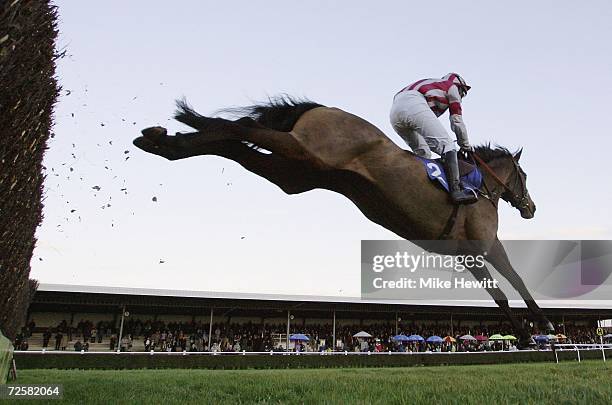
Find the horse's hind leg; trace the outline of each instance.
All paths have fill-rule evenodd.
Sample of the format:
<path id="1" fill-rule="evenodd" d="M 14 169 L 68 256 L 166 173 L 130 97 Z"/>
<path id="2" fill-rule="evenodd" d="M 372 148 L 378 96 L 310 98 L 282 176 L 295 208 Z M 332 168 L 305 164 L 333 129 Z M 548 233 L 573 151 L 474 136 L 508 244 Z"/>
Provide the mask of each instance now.
<path id="1" fill-rule="evenodd" d="M 289 194 L 295 194 L 307 191 L 315 188 L 317 179 L 316 174 L 305 165 L 295 162 L 272 153 L 268 154 L 262 153 L 240 141 L 232 140 L 213 141 L 200 144 L 189 143 L 186 138 L 179 136 L 166 136 L 165 128 L 155 127 L 142 131 L 148 133 L 148 136 L 137 138 L 133 143 L 145 151 L 162 156 L 170 160 L 174 160 L 201 155 L 217 155 L 235 161 L 248 170 L 266 179 L 280 187 L 283 191 Z"/>
<path id="2" fill-rule="evenodd" d="M 507 279 L 510 283 L 519 293 L 527 305 L 528 308 L 533 315 L 540 322 L 550 331 L 554 331 L 554 325 L 547 319 L 542 310 L 537 304 L 521 278 L 516 272 L 510 262 L 503 246 L 497 238 L 491 246 L 487 259 L 498 271 L 501 275 Z"/>
<path id="3" fill-rule="evenodd" d="M 244 118 L 237 121 L 231 121 L 220 118 L 199 117 L 198 122 L 198 132 L 179 134 L 168 136 L 163 128 L 159 127 L 148 128 L 142 131 L 143 136 L 134 141 L 137 146 L 149 143 L 159 147 L 165 146 L 183 149 L 182 153 L 193 157 L 199 148 L 208 142 L 227 140 L 236 140 L 248 142 L 285 158 L 304 162 L 315 163 L 308 153 L 290 133 L 278 131 L 267 128 L 248 118 Z"/>
<path id="4" fill-rule="evenodd" d="M 211 150 L 212 154 L 224 157 L 235 161 L 241 165 L 246 169 L 264 178 L 281 188 L 286 194 L 295 194 L 305 192 L 317 187 L 317 178 L 316 173 L 309 169 L 306 165 L 295 162 L 272 153 L 268 154 L 262 153 L 238 141 L 220 141 L 218 146 Z"/>
<path id="5" fill-rule="evenodd" d="M 519 320 L 514 316 L 510 307 L 506 296 L 502 290 L 498 287 L 494 288 L 486 288 L 487 292 L 491 295 L 497 305 L 504 313 L 511 323 L 513 327 L 519 334 L 521 339 L 520 344 L 526 345 L 530 339 L 530 335 Z M 476 279 L 480 281 L 484 281 L 492 279 L 489 269 L 486 266 L 478 267 L 474 265 L 467 268 Z"/>

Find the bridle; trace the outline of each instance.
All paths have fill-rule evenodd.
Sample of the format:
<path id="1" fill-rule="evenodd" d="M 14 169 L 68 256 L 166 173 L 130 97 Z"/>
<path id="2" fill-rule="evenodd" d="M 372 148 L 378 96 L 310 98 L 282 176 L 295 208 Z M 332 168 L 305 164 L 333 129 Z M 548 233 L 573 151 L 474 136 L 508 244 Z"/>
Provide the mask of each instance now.
<path id="1" fill-rule="evenodd" d="M 475 151 L 470 152 L 470 154 L 489 175 L 500 185 L 504 188 L 505 192 L 500 193 L 501 198 L 505 194 L 510 196 L 507 200 L 511 206 L 520 210 L 525 209 L 529 209 L 530 203 L 529 195 L 524 180 L 520 174 L 520 168 L 517 162 L 512 158 L 511 158 L 514 168 L 514 186 L 520 185 L 521 195 L 516 194 L 504 181 L 500 179 L 497 175 Z M 489 191 L 483 178 L 483 184 L 489 195 L 489 199 L 493 202 L 496 196 L 494 193 Z"/>

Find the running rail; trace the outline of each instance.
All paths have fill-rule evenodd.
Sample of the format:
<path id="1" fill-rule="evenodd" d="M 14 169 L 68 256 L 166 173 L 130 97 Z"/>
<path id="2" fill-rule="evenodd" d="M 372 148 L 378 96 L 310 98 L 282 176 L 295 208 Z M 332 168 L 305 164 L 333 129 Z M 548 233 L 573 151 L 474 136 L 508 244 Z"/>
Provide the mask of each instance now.
<path id="1" fill-rule="evenodd" d="M 606 362 L 605 349 L 612 349 L 612 343 L 607 343 L 605 344 L 602 343 L 598 344 L 554 344 L 555 349 L 554 351 L 556 362 L 559 363 L 557 354 L 557 350 L 565 351 L 567 350 L 576 351 L 577 357 L 578 362 L 581 362 L 580 350 L 601 350 L 602 354 L 603 361 Z"/>

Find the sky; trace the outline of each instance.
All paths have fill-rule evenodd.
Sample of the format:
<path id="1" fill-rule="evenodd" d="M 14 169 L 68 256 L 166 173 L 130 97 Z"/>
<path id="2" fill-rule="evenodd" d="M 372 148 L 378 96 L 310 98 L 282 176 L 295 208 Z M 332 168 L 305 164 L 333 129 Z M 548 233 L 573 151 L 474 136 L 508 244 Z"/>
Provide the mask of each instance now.
<path id="1" fill-rule="evenodd" d="M 407 148 L 390 127 L 388 115 L 394 93 L 415 80 L 457 72 L 473 87 L 463 104 L 464 116 L 472 144 L 492 142 L 514 149 L 525 147 L 520 163 L 528 175 L 528 189 L 538 208 L 534 220 L 525 220 L 508 204 L 501 204 L 499 235 L 501 239 L 612 239 L 609 154 L 612 150 L 609 117 L 612 106 L 612 55 L 610 48 L 612 3 L 605 1 L 578 2 L 560 1 L 475 2 L 387 2 L 183 1 L 170 5 L 164 1 L 99 2 L 56 1 L 60 14 L 58 47 L 67 55 L 58 61 L 57 76 L 63 90 L 56 106 L 54 134 L 45 158 L 44 219 L 32 261 L 32 277 L 44 283 L 239 292 L 358 296 L 360 291 L 360 240 L 399 238 L 368 220 L 342 195 L 320 189 L 292 197 L 233 162 L 209 155 L 171 162 L 132 147 L 132 141 L 144 127 L 163 125 L 172 133 L 188 129 L 172 119 L 175 99 L 185 97 L 200 113 L 209 114 L 223 107 L 246 105 L 282 93 L 300 96 L 359 115 L 377 126 L 395 142 Z M 440 118 L 448 129 L 446 114 Z"/>

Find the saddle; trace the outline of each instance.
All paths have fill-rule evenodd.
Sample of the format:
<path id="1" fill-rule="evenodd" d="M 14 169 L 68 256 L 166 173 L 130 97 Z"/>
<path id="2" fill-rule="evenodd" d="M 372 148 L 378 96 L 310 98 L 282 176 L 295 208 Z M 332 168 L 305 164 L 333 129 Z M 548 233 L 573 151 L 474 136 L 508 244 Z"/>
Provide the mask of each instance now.
<path id="1" fill-rule="evenodd" d="M 479 190 L 482 185 L 483 178 L 480 169 L 472 163 L 459 159 L 458 162 L 461 185 L 465 188 L 471 189 L 475 191 Z M 424 165 L 426 172 L 431 180 L 437 183 L 448 192 L 450 191 L 443 163 L 441 158 L 433 159 L 418 157 Z"/>

